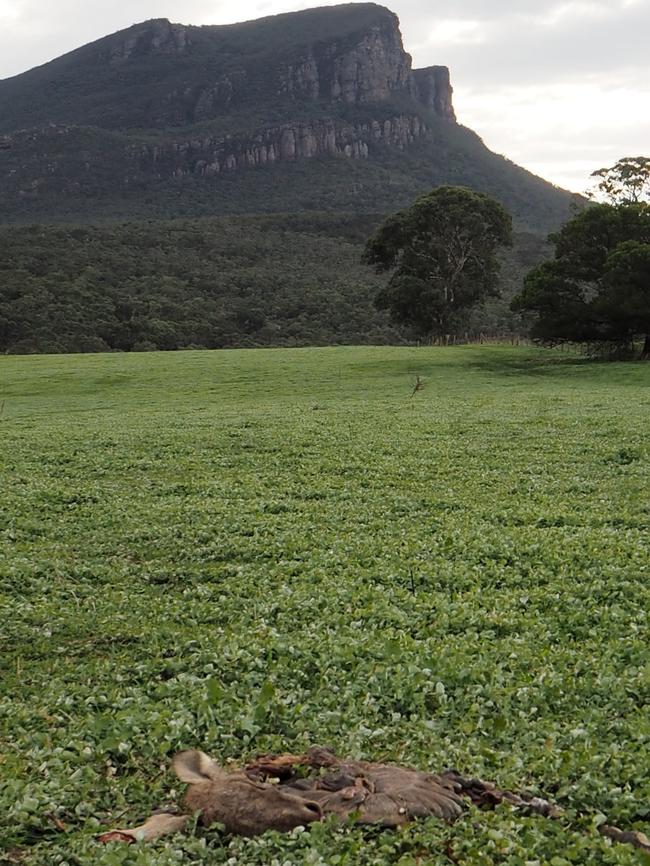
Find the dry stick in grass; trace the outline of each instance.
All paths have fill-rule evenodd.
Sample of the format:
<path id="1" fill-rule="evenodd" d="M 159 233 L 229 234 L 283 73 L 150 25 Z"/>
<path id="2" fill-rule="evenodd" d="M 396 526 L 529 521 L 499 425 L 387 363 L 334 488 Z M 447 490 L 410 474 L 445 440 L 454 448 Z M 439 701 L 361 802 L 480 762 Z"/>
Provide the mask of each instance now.
<path id="1" fill-rule="evenodd" d="M 411 399 L 415 394 L 416 392 L 423 389 L 424 388 L 424 384 L 421 380 L 420 376 L 418 375 L 417 374 L 415 384 L 413 390 L 411 394 Z"/>

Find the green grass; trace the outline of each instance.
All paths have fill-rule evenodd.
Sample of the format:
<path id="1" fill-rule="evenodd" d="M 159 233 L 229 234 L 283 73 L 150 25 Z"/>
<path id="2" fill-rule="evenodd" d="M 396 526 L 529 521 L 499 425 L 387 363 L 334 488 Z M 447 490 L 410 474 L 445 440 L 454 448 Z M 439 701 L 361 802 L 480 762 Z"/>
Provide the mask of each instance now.
<path id="1" fill-rule="evenodd" d="M 114 866 L 118 864 L 510 864 L 636 864 L 641 856 L 627 845 L 613 846 L 593 831 L 601 812 L 620 827 L 647 829 L 650 798 L 648 605 L 649 449 L 647 442 L 650 383 L 647 365 L 586 363 L 567 354 L 494 347 L 442 349 L 323 349 L 0 358 L 2 454 L 1 543 L 0 841 L 26 866 Z M 176 749 L 199 746 L 220 760 L 242 760 L 260 751 L 301 749 L 310 742 L 330 744 L 342 753 L 441 769 L 450 765 L 508 787 L 544 793 L 567 810 L 558 822 L 523 816 L 503 807 L 495 813 L 470 813 L 451 828 L 430 819 L 396 833 L 321 825 L 307 832 L 232 841 L 215 832 L 162 840 L 149 848 L 95 845 L 96 830 L 143 819 L 151 808 L 181 795 L 166 767 Z M 425 379 L 425 389 L 410 397 L 416 373 Z"/>

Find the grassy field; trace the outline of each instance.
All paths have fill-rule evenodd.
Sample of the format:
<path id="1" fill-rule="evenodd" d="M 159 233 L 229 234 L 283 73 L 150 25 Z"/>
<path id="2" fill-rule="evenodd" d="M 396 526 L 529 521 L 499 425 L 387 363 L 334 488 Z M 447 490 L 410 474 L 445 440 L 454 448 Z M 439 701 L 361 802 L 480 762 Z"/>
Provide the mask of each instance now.
<path id="1" fill-rule="evenodd" d="M 540 350 L 477 347 L 447 349 L 324 349 L 1 358 L 0 622 L 2 678 L 0 701 L 0 862 L 50 866 L 170 866 L 174 864 L 486 864 L 640 864 L 642 855 L 627 845 L 613 845 L 594 830 L 605 814 L 617 826 L 647 830 L 650 819 L 650 654 L 648 648 L 650 485 L 650 368 L 641 364 L 598 364 Z M 201 747 L 223 762 L 270 750 L 299 750 L 311 742 L 330 744 L 342 753 L 439 769 L 451 766 L 516 790 L 540 791 L 567 810 L 557 821 L 524 816 L 504 807 L 493 813 L 471 812 L 451 827 L 429 819 L 398 833 L 325 825 L 283 836 L 272 833 L 255 840 L 229 839 L 216 832 L 164 839 L 150 847 L 95 844 L 98 829 L 135 822 L 182 792 L 167 770 L 169 758 L 179 748 Z M 416 373 L 426 386 L 411 398 Z"/>

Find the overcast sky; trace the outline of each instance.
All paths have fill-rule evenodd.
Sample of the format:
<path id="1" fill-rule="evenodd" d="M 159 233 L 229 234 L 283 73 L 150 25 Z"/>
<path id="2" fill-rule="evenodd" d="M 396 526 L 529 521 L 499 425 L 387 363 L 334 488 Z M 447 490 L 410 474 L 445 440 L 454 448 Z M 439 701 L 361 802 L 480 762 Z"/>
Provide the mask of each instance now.
<path id="1" fill-rule="evenodd" d="M 394 0 L 385 4 L 400 16 L 406 49 L 414 56 L 414 66 L 441 64 L 450 66 L 458 120 L 477 131 L 490 147 L 557 184 L 582 193 L 589 185 L 590 172 L 625 155 L 650 155 L 650 0 Z M 323 5 L 337 5 L 333 0 L 143 0 L 0 0 L 0 78 L 17 74 L 94 39 L 154 16 L 188 24 L 222 24 Z"/>

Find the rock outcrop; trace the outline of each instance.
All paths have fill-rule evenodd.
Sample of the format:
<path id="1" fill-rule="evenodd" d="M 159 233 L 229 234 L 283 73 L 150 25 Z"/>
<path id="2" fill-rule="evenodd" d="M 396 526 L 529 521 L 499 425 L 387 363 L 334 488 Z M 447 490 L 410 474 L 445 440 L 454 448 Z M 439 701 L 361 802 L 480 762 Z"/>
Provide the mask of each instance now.
<path id="1" fill-rule="evenodd" d="M 105 49 L 100 54 L 100 59 L 116 64 L 123 63 L 135 57 L 141 57 L 151 55 L 172 55 L 183 54 L 190 50 L 191 42 L 190 32 L 192 28 L 172 23 L 167 19 L 153 19 L 132 27 L 108 39 Z"/>
<path id="2" fill-rule="evenodd" d="M 68 100 L 62 113 L 55 108 L 58 94 L 64 94 L 69 79 L 67 70 L 55 92 L 55 102 L 44 107 L 47 122 L 84 124 L 109 129 L 170 129 L 220 119 L 261 104 L 278 106 L 279 111 L 291 110 L 292 105 L 303 109 L 313 102 L 334 107 L 381 104 L 394 97 L 415 101 L 447 121 L 455 121 L 448 69 L 439 66 L 413 71 L 411 56 L 404 50 L 398 17 L 383 7 L 362 3 L 273 17 L 241 25 L 197 27 L 175 24 L 164 18 L 140 23 L 82 49 L 88 69 L 79 71 L 82 79 L 97 77 L 111 103 L 102 109 Z M 298 42 L 289 48 L 275 41 L 278 25 L 286 22 L 296 28 Z M 300 28 L 300 22 L 309 23 L 312 13 L 324 14 L 323 21 L 334 20 L 340 25 L 318 36 L 318 28 Z M 122 91 L 124 98 L 116 105 L 113 95 Z M 2 114 L 2 87 L 0 82 L 0 118 Z M 365 17 L 355 10 L 366 10 Z M 265 40 L 266 29 L 272 36 Z"/>
<path id="3" fill-rule="evenodd" d="M 218 138 L 207 136 L 174 143 L 166 146 L 146 145 L 130 148 L 128 156 L 131 163 L 137 162 L 139 171 L 147 173 L 153 171 L 157 177 L 209 176 L 250 167 L 325 156 L 355 159 L 367 159 L 374 145 L 403 149 L 428 134 L 428 126 L 416 115 L 400 115 L 381 121 L 375 120 L 356 124 L 330 120 L 283 125 L 263 130 L 252 137 L 244 137 L 238 140 L 232 137 Z"/>
<path id="4" fill-rule="evenodd" d="M 208 178 L 245 169 L 323 157 L 357 160 L 367 160 L 378 147 L 402 151 L 418 140 L 427 138 L 432 131 L 417 114 L 400 114 L 380 120 L 370 120 L 357 123 L 331 119 L 283 124 L 267 128 L 249 136 L 213 136 L 208 134 L 162 143 L 135 143 L 124 145 L 122 136 L 94 131 L 94 137 L 102 135 L 101 144 L 88 141 L 88 131 L 82 127 L 50 125 L 42 129 L 21 130 L 0 140 L 0 147 L 13 154 L 12 162 L 6 165 L 5 184 L 7 191 L 11 188 L 21 196 L 35 197 L 48 190 L 77 191 L 90 185 L 101 175 L 107 162 L 121 166 L 120 188 L 140 183 L 145 178 L 156 181 L 187 177 Z M 43 161 L 37 156 L 45 152 L 57 153 L 53 158 Z"/>
<path id="5" fill-rule="evenodd" d="M 452 122 L 456 121 L 452 98 L 453 90 L 451 85 L 449 69 L 444 66 L 434 66 L 423 69 L 413 70 L 412 76 L 416 97 L 423 105 L 431 110 L 437 115 Z"/>
<path id="6" fill-rule="evenodd" d="M 315 43 L 307 48 L 303 57 L 289 65 L 285 74 L 280 73 L 280 87 L 283 92 L 302 98 L 316 99 L 353 104 L 384 102 L 394 91 L 409 91 L 411 86 L 411 58 L 403 49 L 398 20 L 394 16 L 372 26 L 368 31 L 358 34 L 356 38 L 343 43 L 336 41 Z"/>
<path id="7" fill-rule="evenodd" d="M 188 178 L 187 189 L 200 189 L 194 181 L 216 179 L 198 194 L 209 201 L 224 177 L 277 164 L 322 159 L 368 162 L 368 174 L 377 177 L 372 161 L 401 165 L 398 154 L 419 142 L 431 142 L 432 162 L 442 159 L 439 142 L 449 140 L 448 150 L 454 153 L 461 128 L 456 124 L 449 71 L 444 65 L 413 70 L 411 57 L 404 49 L 398 18 L 390 10 L 372 3 L 354 2 L 225 26 L 183 26 L 162 18 L 147 21 L 94 42 L 50 63 L 0 83 L 0 192 L 15 210 L 26 209 L 25 202 L 65 199 L 69 196 L 97 197 L 134 196 L 138 190 L 173 200 L 181 185 L 167 181 Z M 237 189 L 251 190 L 256 183 L 244 176 L 220 185 L 239 207 Z M 295 172 L 299 186 L 305 172 Z"/>
<path id="8" fill-rule="evenodd" d="M 259 89 L 260 71 L 270 92 L 299 100 L 315 100 L 352 105 L 380 103 L 399 93 L 414 97 L 440 116 L 454 120 L 448 70 L 444 67 L 433 67 L 423 70 L 412 70 L 411 56 L 404 50 L 398 17 L 379 6 L 375 20 L 344 36 L 309 40 L 291 52 L 290 60 L 275 52 L 257 59 L 258 68 L 250 64 L 243 52 L 238 69 L 219 70 L 219 54 L 231 52 L 238 47 L 228 42 L 230 27 L 194 27 L 175 24 L 166 19 L 156 19 L 144 22 L 99 42 L 98 62 L 118 66 L 150 57 L 181 56 L 194 57 L 205 64 L 204 81 L 157 96 L 167 107 L 182 102 L 184 110 L 177 116 L 186 118 L 189 102 L 194 102 L 193 119 L 199 121 L 222 113 L 234 104 L 247 102 L 251 89 Z M 233 66 L 231 56 L 225 66 Z"/>
<path id="9" fill-rule="evenodd" d="M 180 126 L 217 119 L 250 104 L 252 96 L 264 91 L 268 100 L 279 98 L 287 102 L 316 102 L 347 106 L 379 104 L 396 95 L 412 98 L 445 120 L 455 122 L 448 68 L 439 66 L 413 71 L 410 55 L 404 50 L 398 18 L 384 9 L 374 22 L 343 37 L 312 40 L 290 53 L 290 59 L 274 52 L 251 64 L 243 54 L 238 68 L 232 69 L 232 58 L 227 64 L 227 71 L 219 69 L 219 53 L 228 43 L 221 43 L 226 27 L 186 27 L 161 19 L 151 20 L 114 35 L 101 45 L 99 62 L 121 67 L 131 61 L 146 62 L 146 58 L 168 56 L 171 63 L 175 58 L 204 58 L 205 70 L 202 80 L 158 92 L 147 104 L 145 126 L 161 127 Z"/>
<path id="10" fill-rule="evenodd" d="M 355 44 L 343 47 L 337 43 L 320 43 L 309 47 L 304 56 L 290 65 L 281 80 L 281 91 L 301 98 L 340 101 L 347 104 L 381 103 L 396 93 L 407 94 L 441 117 L 452 122 L 456 120 L 452 100 L 452 90 L 448 67 L 436 66 L 412 71 L 410 55 L 404 52 L 398 19 L 394 18 L 370 29 L 367 33 L 361 34 Z"/>

